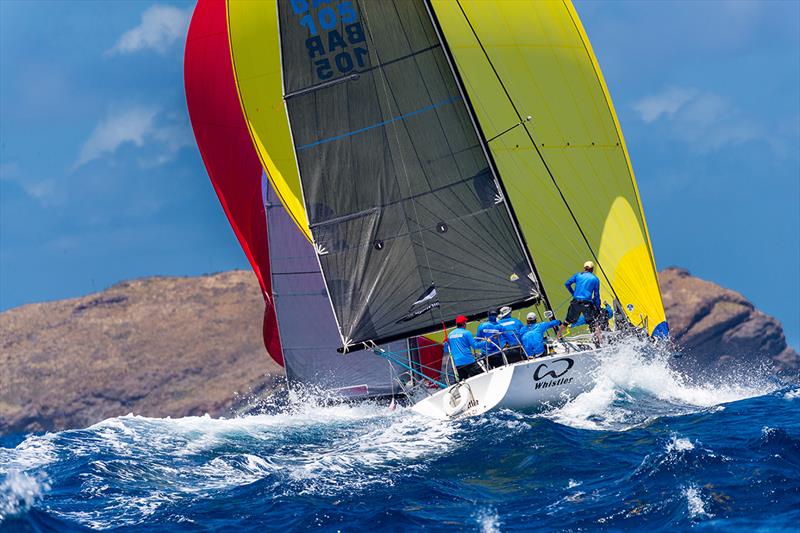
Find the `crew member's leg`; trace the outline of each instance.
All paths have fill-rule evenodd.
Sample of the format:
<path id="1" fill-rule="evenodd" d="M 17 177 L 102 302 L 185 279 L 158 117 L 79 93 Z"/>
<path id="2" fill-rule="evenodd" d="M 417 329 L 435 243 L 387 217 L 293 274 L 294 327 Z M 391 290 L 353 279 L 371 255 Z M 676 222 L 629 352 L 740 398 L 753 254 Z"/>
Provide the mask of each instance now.
<path id="1" fill-rule="evenodd" d="M 470 364 L 457 367 L 458 376 L 460 381 L 479 374 L 483 372 L 480 366 L 475 362 Z"/>
<path id="2" fill-rule="evenodd" d="M 502 353 L 498 352 L 491 355 L 486 359 L 490 369 L 496 368 L 500 367 L 504 365 Z"/>
<path id="3" fill-rule="evenodd" d="M 600 311 L 596 308 L 592 302 L 581 302 L 584 304 L 583 308 L 583 312 L 587 325 L 593 330 L 596 343 L 599 345 L 602 343 L 602 335 L 600 327 Z"/>
<path id="4" fill-rule="evenodd" d="M 515 362 L 523 361 L 526 357 L 523 350 L 521 346 L 516 346 L 506 350 L 506 356 L 509 363 L 517 363 Z"/>
<path id="5" fill-rule="evenodd" d="M 579 318 L 584 309 L 581 302 L 574 300 L 572 300 L 570 304 L 565 318 L 559 328 L 557 336 L 560 339 L 567 328 L 575 323 Z"/>

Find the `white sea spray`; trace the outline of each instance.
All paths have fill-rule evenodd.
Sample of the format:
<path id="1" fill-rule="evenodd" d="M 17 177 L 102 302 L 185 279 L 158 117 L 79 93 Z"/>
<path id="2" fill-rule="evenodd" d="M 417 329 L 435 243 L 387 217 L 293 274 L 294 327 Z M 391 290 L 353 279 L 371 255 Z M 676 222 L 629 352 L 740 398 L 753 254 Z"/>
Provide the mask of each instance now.
<path id="1" fill-rule="evenodd" d="M 8 471 L 0 482 L 0 524 L 7 519 L 21 514 L 28 510 L 50 487 L 44 474 L 34 475 L 15 469 Z"/>
<path id="2" fill-rule="evenodd" d="M 495 510 L 488 508 L 484 508 L 477 512 L 474 516 L 481 533 L 500 533 L 502 525 L 498 514 Z"/>
<path id="3" fill-rule="evenodd" d="M 544 416 L 564 425 L 576 428 L 595 430 L 626 430 L 662 416 L 684 414 L 701 410 L 719 408 L 722 404 L 772 393 L 779 385 L 769 379 L 768 373 L 747 373 L 718 376 L 713 380 L 702 381 L 678 370 L 670 364 L 671 353 L 664 348 L 656 347 L 645 341 L 629 339 L 607 347 L 601 354 L 601 364 L 593 373 L 594 383 L 590 389 L 572 399 L 559 408 L 547 412 Z"/>
<path id="4" fill-rule="evenodd" d="M 709 517 L 713 516 L 706 512 L 705 508 L 705 504 L 701 496 L 701 491 L 695 486 L 691 485 L 683 488 L 683 495 L 686 499 L 687 503 L 687 508 L 690 518 L 695 519 L 703 517 Z"/>
<path id="5" fill-rule="evenodd" d="M 673 434 L 670 441 L 666 444 L 666 453 L 681 452 L 691 450 L 695 448 L 695 446 L 689 439 Z"/>

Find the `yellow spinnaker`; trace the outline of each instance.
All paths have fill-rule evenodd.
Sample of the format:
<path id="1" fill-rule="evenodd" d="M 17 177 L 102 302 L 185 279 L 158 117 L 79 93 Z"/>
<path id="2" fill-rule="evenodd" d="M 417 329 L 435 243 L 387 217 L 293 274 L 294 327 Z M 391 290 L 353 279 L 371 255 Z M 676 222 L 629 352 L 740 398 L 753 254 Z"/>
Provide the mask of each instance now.
<path id="1" fill-rule="evenodd" d="M 613 301 L 612 286 L 622 305 L 633 304 L 627 314 L 635 325 L 647 320 L 649 333 L 665 319 L 653 256 L 640 199 L 622 134 L 603 77 L 575 9 L 569 1 L 508 1 L 432 0 L 432 5 L 482 129 L 543 284 L 558 315 L 563 316 L 569 296 L 562 283 L 596 253 L 603 299 Z"/>
<path id="2" fill-rule="evenodd" d="M 265 170 L 281 201 L 301 231 L 311 240 L 306 214 L 303 204 L 301 187 L 287 118 L 282 97 L 282 86 L 277 13 L 275 2 L 263 1 L 257 2 L 238 0 L 229 0 L 227 4 L 228 28 L 235 78 L 243 110 L 253 141 Z"/>

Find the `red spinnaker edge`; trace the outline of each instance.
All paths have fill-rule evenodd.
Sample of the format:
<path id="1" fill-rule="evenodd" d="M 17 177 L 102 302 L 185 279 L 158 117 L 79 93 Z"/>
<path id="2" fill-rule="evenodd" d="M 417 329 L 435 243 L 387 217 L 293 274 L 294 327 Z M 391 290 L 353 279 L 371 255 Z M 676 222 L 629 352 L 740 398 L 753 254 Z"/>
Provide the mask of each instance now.
<path id="1" fill-rule="evenodd" d="M 262 168 L 248 131 L 239 101 L 233 73 L 227 27 L 226 6 L 225 0 L 199 0 L 195 8 L 188 31 L 185 53 L 184 78 L 187 104 L 194 133 L 200 152 L 210 178 L 229 221 L 259 281 L 265 301 L 263 332 L 265 346 L 271 357 L 280 364 L 284 365 L 272 295 L 267 228 L 261 186 Z"/>

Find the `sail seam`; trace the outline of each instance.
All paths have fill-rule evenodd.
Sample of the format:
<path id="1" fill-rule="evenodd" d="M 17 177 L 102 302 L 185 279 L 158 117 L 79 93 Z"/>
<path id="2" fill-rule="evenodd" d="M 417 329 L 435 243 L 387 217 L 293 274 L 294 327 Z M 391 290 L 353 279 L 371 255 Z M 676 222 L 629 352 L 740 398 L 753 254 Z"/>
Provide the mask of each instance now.
<path id="1" fill-rule="evenodd" d="M 381 84 L 388 108 L 391 109 L 393 99 L 397 105 L 396 97 L 392 94 L 391 99 L 389 86 L 384 69 L 381 65 L 378 47 L 374 46 L 374 52 L 379 60 L 377 71 L 380 75 Z M 432 273 L 430 260 L 424 236 L 420 230 L 419 235 L 428 272 L 428 278 L 431 284 L 434 284 Z M 375 42 L 371 32 L 372 27 L 369 21 L 369 17 L 366 6 L 366 3 L 362 2 L 362 9 L 366 23 L 368 34 L 374 45 Z M 407 165 L 404 157 L 402 151 L 399 152 L 400 159 L 406 181 L 406 185 L 411 189 Z M 416 220 L 420 220 L 416 204 L 412 197 L 411 204 Z M 398 146 L 402 146 L 396 126 L 394 130 L 395 141 Z M 441 309 L 439 311 L 441 320 Z"/>
<path id="2" fill-rule="evenodd" d="M 514 230 L 522 249 L 524 255 L 536 279 L 537 290 L 544 301 L 547 308 L 552 309 L 549 300 L 526 241 L 519 228 L 519 222 L 510 203 L 507 198 L 508 196 L 499 177 L 499 171 L 490 149 L 486 143 L 486 136 L 477 120 L 477 116 L 468 95 L 463 81 L 455 65 L 455 60 L 443 35 L 442 30 L 430 0 L 423 0 L 425 6 L 443 50 L 449 66 L 467 108 L 468 114 L 481 144 L 482 149 L 486 157 L 495 182 L 503 197 L 502 199 L 511 220 Z"/>
<path id="3" fill-rule="evenodd" d="M 458 100 L 461 96 L 452 96 L 444 100 L 408 113 L 394 117 L 378 123 L 345 133 L 303 145 L 297 147 L 297 150 L 304 150 L 312 147 L 342 139 L 380 127 L 429 111 Z"/>
<path id="4" fill-rule="evenodd" d="M 609 278 L 602 266 L 596 253 L 587 238 L 578 220 L 541 151 L 538 146 L 528 128 L 523 128 L 564 204 L 599 269 L 609 286 L 616 299 L 620 299 L 619 298 Z M 502 88 L 518 119 L 522 122 L 522 116 L 497 70 L 477 33 L 465 12 L 460 0 L 456 0 L 456 3 L 489 65 L 491 68 L 498 82 Z"/>

